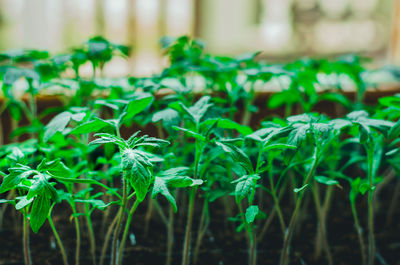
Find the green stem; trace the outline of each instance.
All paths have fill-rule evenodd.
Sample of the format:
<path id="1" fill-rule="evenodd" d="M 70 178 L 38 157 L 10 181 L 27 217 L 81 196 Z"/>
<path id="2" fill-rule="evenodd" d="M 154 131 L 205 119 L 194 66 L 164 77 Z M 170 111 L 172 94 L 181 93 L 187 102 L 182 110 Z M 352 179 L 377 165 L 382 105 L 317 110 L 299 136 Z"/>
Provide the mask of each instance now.
<path id="1" fill-rule="evenodd" d="M 272 167 L 272 159 L 270 156 L 269 161 L 269 179 L 271 194 L 272 195 L 276 211 L 278 215 L 280 224 L 282 231 L 283 234 L 285 234 L 286 229 L 286 225 L 283 216 L 280 206 L 278 197 L 277 196 L 273 180 Z"/>
<path id="2" fill-rule="evenodd" d="M 195 201 L 196 188 L 192 187 L 190 194 L 188 210 L 187 219 L 187 223 L 185 233 L 184 245 L 182 259 L 182 265 L 188 265 L 189 263 L 189 251 L 190 247 L 191 231 L 192 226 L 194 209 Z"/>
<path id="3" fill-rule="evenodd" d="M 112 232 L 117 222 L 119 216 L 119 212 L 115 217 L 112 222 L 109 226 L 106 233 L 104 240 L 104 242 L 101 253 L 101 257 L 100 260 L 99 265 L 103 265 L 104 264 L 104 260 L 108 245 L 108 243 L 112 234 Z"/>
<path id="4" fill-rule="evenodd" d="M 154 202 L 152 198 L 149 198 L 148 201 L 147 210 L 145 216 L 144 232 L 143 233 L 144 237 L 147 237 L 149 229 L 151 217 L 152 217 L 153 211 Z"/>
<path id="5" fill-rule="evenodd" d="M 375 254 L 375 249 L 374 228 L 374 211 L 373 206 L 374 208 L 373 201 L 374 194 L 373 179 L 373 147 L 372 149 L 371 147 L 367 149 L 368 163 L 368 179 L 369 183 L 368 198 L 368 224 L 369 252 L 369 256 L 368 263 L 369 265 L 373 265 L 374 264 Z"/>
<path id="6" fill-rule="evenodd" d="M 87 224 L 89 232 L 90 251 L 91 252 L 92 260 L 93 265 L 96 265 L 96 245 L 94 232 L 92 222 L 90 218 L 90 214 L 88 212 L 86 215 Z M 86 208 L 88 208 L 88 204 L 86 204 Z"/>
<path id="7" fill-rule="evenodd" d="M 198 264 L 198 260 L 199 252 L 202 241 L 203 238 L 207 230 L 209 222 L 208 202 L 208 198 L 205 198 L 204 200 L 202 212 L 200 219 L 198 231 L 196 240 L 195 249 L 194 247 L 193 263 L 194 265 Z"/>
<path id="8" fill-rule="evenodd" d="M 25 265 L 31 265 L 32 263 L 31 255 L 30 251 L 29 240 L 29 226 L 28 219 L 26 215 L 28 213 L 24 213 L 23 216 L 23 247 L 24 259 Z"/>
<path id="9" fill-rule="evenodd" d="M 189 253 L 190 249 L 191 233 L 193 218 L 195 202 L 195 198 L 196 194 L 197 186 L 193 186 L 190 192 L 189 204 L 188 208 L 187 221 L 185 233 L 184 244 L 182 258 L 182 265 L 188 265 L 189 263 Z M 194 180 L 198 178 L 198 169 L 201 155 L 203 147 L 196 141 L 195 160 Z"/>
<path id="10" fill-rule="evenodd" d="M 130 210 L 127 221 L 126 222 L 123 234 L 119 248 L 118 255 L 118 260 L 117 264 L 120 265 L 122 264 L 123 254 L 123 252 L 125 248 L 125 244 L 131 222 L 133 215 L 137 208 L 140 203 L 141 202 L 137 199 L 136 199 L 131 209 Z"/>
<path id="11" fill-rule="evenodd" d="M 295 209 L 293 213 L 287 230 L 284 238 L 284 242 L 283 247 L 281 253 L 280 261 L 279 265 L 287 265 L 289 262 L 289 258 L 290 254 L 289 252 L 289 248 L 292 238 L 295 225 L 302 201 L 304 194 L 304 190 L 300 190 L 298 194 L 296 201 L 296 204 Z M 318 159 L 317 158 L 318 149 L 316 145 L 315 147 L 312 165 L 307 175 L 303 184 L 303 186 L 308 185 L 317 166 Z"/>
<path id="12" fill-rule="evenodd" d="M 333 260 L 326 234 L 326 228 L 322 212 L 322 208 L 318 190 L 317 182 L 314 179 L 314 185 L 312 188 L 312 192 L 316 208 L 318 221 L 318 228 L 321 234 L 322 238 L 323 247 L 326 253 L 326 257 L 329 265 L 333 265 Z"/>
<path id="13" fill-rule="evenodd" d="M 53 204 L 49 212 L 48 218 L 47 218 L 54 235 L 56 239 L 58 246 L 59 246 L 63 261 L 64 265 L 68 265 L 69 264 L 67 258 L 66 252 L 64 246 L 60 237 L 56 229 L 51 217 L 51 213 L 54 206 L 54 204 Z"/>
<path id="14" fill-rule="evenodd" d="M 238 206 L 242 220 L 242 221 L 245 225 L 246 236 L 248 243 L 248 264 L 251 265 L 255 265 L 256 259 L 256 252 L 255 243 L 256 239 L 254 236 L 254 231 L 251 225 L 247 223 L 246 218 L 245 220 L 245 215 L 241 201 L 240 203 L 239 201 Z"/>
<path id="15" fill-rule="evenodd" d="M 169 205 L 169 219 L 168 223 L 167 240 L 167 252 L 166 265 L 171 265 L 172 263 L 172 253 L 174 238 L 174 211 L 172 205 Z"/>
<path id="16" fill-rule="evenodd" d="M 364 242 L 362 231 L 362 229 L 360 225 L 357 212 L 355 203 L 351 201 L 350 200 L 352 213 L 354 220 L 355 226 L 357 233 L 360 246 L 361 255 L 362 259 L 362 265 L 367 265 L 367 261 L 366 248 Z"/>
<path id="17" fill-rule="evenodd" d="M 114 236 L 112 244 L 111 265 L 117 265 L 117 251 L 118 239 L 120 232 L 121 227 L 127 202 L 127 184 L 125 180 L 124 176 L 122 177 L 123 187 L 122 207 L 119 209 L 118 218 L 117 224 L 114 232 Z"/>
<path id="18" fill-rule="evenodd" d="M 75 260 L 75 264 L 78 265 L 79 265 L 80 253 L 81 238 L 80 231 L 80 227 L 79 223 L 78 216 L 74 216 L 74 222 L 75 226 L 76 234 L 76 245 Z M 71 204 L 72 210 L 74 215 L 77 213 L 75 205 L 73 201 Z"/>

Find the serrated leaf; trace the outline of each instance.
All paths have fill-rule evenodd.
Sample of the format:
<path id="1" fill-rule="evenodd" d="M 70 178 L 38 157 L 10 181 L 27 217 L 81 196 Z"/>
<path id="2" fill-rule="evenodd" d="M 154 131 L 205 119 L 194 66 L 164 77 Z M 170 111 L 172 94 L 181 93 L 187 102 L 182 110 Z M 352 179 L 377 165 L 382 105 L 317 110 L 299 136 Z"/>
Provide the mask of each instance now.
<path id="1" fill-rule="evenodd" d="M 47 172 L 51 174 L 52 175 L 62 177 L 69 177 L 72 173 L 72 171 L 67 167 L 65 165 L 62 161 L 61 163 L 61 159 L 57 159 L 52 161 L 48 161 L 45 159 L 43 159 L 41 163 L 38 165 L 37 170 Z"/>
<path id="2" fill-rule="evenodd" d="M 237 182 L 235 189 L 235 192 L 236 202 L 239 204 L 255 187 L 253 175 L 247 175 L 245 176 L 244 176 L 242 181 Z"/>
<path id="3" fill-rule="evenodd" d="M 9 190 L 14 188 L 24 179 L 35 173 L 35 171 L 33 170 L 22 170 L 19 168 L 11 168 L 10 170 L 10 174 L 5 177 L 4 178 L 2 183 L 0 187 L 0 193 L 3 193 Z"/>
<path id="4" fill-rule="evenodd" d="M 51 206 L 51 202 L 49 198 L 45 195 L 44 194 L 36 197 L 33 202 L 32 209 L 30 215 L 30 223 L 33 233 L 37 233 L 41 226 L 43 225 L 47 218 Z"/>
<path id="5" fill-rule="evenodd" d="M 159 194 L 163 195 L 171 204 L 174 210 L 174 212 L 177 212 L 177 207 L 175 199 L 171 194 L 168 188 L 166 182 L 162 179 L 164 178 L 156 177 L 155 180 L 153 189 L 152 193 L 152 197 L 154 198 Z"/>
<path id="6" fill-rule="evenodd" d="M 299 147 L 305 139 L 306 139 L 309 127 L 308 123 L 304 125 L 299 127 L 291 131 L 288 137 L 288 143 L 289 145 L 293 145 Z"/>
<path id="7" fill-rule="evenodd" d="M 255 205 L 251 205 L 246 209 L 245 218 L 245 219 L 248 224 L 253 223 L 255 219 L 259 212 L 259 207 Z"/>
<path id="8" fill-rule="evenodd" d="M 229 156 L 231 156 L 234 161 L 239 163 L 247 172 L 252 173 L 254 172 L 253 166 L 249 157 L 239 148 L 233 145 L 228 143 L 216 142 L 216 145 L 220 146 Z"/>
<path id="9" fill-rule="evenodd" d="M 137 199 L 140 201 L 143 201 L 147 193 L 153 178 L 151 168 L 152 170 L 152 165 L 149 161 L 146 153 L 139 150 L 131 149 L 125 149 L 122 153 L 122 157 L 121 155 L 123 169 L 125 173 L 124 177 L 128 180 L 131 185 L 136 192 Z"/>

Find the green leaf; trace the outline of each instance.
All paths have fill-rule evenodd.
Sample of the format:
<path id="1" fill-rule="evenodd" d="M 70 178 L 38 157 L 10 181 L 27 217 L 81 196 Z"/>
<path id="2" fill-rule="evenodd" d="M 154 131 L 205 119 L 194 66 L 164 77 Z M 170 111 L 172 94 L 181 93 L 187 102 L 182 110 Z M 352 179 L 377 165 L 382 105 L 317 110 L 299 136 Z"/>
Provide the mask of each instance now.
<path id="1" fill-rule="evenodd" d="M 398 120 L 390 129 L 388 133 L 388 137 L 390 140 L 394 140 L 395 138 L 399 137 L 400 133 L 400 120 Z"/>
<path id="2" fill-rule="evenodd" d="M 28 200 L 27 197 L 28 196 L 23 196 L 19 198 L 16 198 L 20 200 L 18 202 L 15 206 L 16 210 L 19 210 L 29 205 L 33 200 L 33 198 L 32 198 Z"/>
<path id="3" fill-rule="evenodd" d="M 216 145 L 220 146 L 229 156 L 231 156 L 234 161 L 238 163 L 246 170 L 250 173 L 254 173 L 253 165 L 252 164 L 250 159 L 242 150 L 237 147 L 233 145 L 228 143 L 216 142 Z"/>
<path id="4" fill-rule="evenodd" d="M 125 149 L 122 153 L 121 157 L 123 169 L 125 173 L 124 177 L 128 180 L 131 185 L 136 192 L 137 199 L 140 201 L 143 201 L 147 193 L 153 178 L 152 171 L 152 165 L 149 161 L 149 157 L 146 153 L 139 150 L 131 149 Z"/>
<path id="5" fill-rule="evenodd" d="M 33 233 L 37 233 L 40 228 L 44 223 L 46 220 L 48 216 L 51 205 L 51 201 L 50 200 L 45 194 L 37 196 L 33 202 L 32 209 L 30 215 L 30 223 Z"/>
<path id="6" fill-rule="evenodd" d="M 71 176 L 72 172 L 68 167 L 67 168 L 63 162 L 61 162 L 61 159 L 57 159 L 52 161 L 47 161 L 47 159 L 43 159 L 41 163 L 38 165 L 37 170 L 47 172 L 54 176 L 64 177 L 68 177 Z"/>
<path id="7" fill-rule="evenodd" d="M 8 170 L 10 170 L 10 174 L 5 177 L 0 187 L 0 193 L 3 193 L 14 188 L 24 179 L 25 179 L 36 172 L 33 170 L 28 170 L 24 171 L 19 168 L 12 168 Z"/>
<path id="8" fill-rule="evenodd" d="M 324 184 L 329 186 L 334 185 L 339 185 L 339 182 L 336 180 L 328 177 L 322 176 L 316 176 L 314 177 L 316 181 L 322 184 Z"/>
<path id="9" fill-rule="evenodd" d="M 177 119 L 179 119 L 179 114 L 176 110 L 168 108 L 154 113 L 152 117 L 152 122 L 157 122 L 161 120 L 167 123 L 171 123 L 175 121 Z"/>
<path id="10" fill-rule="evenodd" d="M 146 109 L 153 101 L 153 97 L 151 96 L 147 97 L 145 97 L 136 99 L 132 101 L 127 105 L 125 110 L 126 114 L 123 118 L 123 121 L 126 121 L 131 119 L 139 113 Z"/>
<path id="11" fill-rule="evenodd" d="M 284 144 L 279 143 L 277 144 L 271 144 L 264 147 L 263 150 L 264 152 L 267 151 L 278 149 L 278 150 L 291 149 L 295 149 L 298 147 L 294 145 Z"/>
<path id="12" fill-rule="evenodd" d="M 111 134 L 105 133 L 98 133 L 93 136 L 98 137 L 100 137 L 96 139 L 89 143 L 90 145 L 97 144 L 113 143 L 118 145 L 121 148 L 127 148 L 129 147 L 127 143 L 121 138 Z"/>
<path id="13" fill-rule="evenodd" d="M 95 119 L 97 120 L 89 121 L 78 126 L 71 130 L 70 134 L 81 134 L 94 133 L 99 131 L 104 128 L 108 126 L 112 126 L 110 124 L 100 119 Z"/>
<path id="14" fill-rule="evenodd" d="M 250 134 L 254 131 L 248 126 L 242 125 L 235 122 L 231 120 L 227 119 L 220 119 L 219 118 L 217 127 L 219 128 L 228 129 L 233 129 L 245 136 Z"/>
<path id="15" fill-rule="evenodd" d="M 307 184 L 303 185 L 303 186 L 299 188 L 295 188 L 294 191 L 296 193 L 303 191 L 304 189 L 308 187 L 309 184 Z"/>
<path id="16" fill-rule="evenodd" d="M 255 190 L 255 185 L 254 180 L 255 180 L 259 178 L 258 175 L 247 175 L 241 178 L 242 180 L 238 182 L 237 183 L 235 189 L 235 195 L 237 204 L 239 204 L 254 188 Z"/>
<path id="17" fill-rule="evenodd" d="M 61 113 L 56 116 L 45 126 L 45 130 L 43 138 L 43 141 L 46 142 L 57 132 L 61 132 L 65 129 L 69 122 L 73 113 L 66 111 Z"/>
<path id="18" fill-rule="evenodd" d="M 113 201 L 106 204 L 105 202 L 99 199 L 75 199 L 75 202 L 88 204 L 92 205 L 92 207 L 102 210 L 104 210 L 109 206 L 113 204 L 116 204 L 120 202 L 121 201 Z"/>
<path id="19" fill-rule="evenodd" d="M 259 207 L 255 205 L 251 205 L 246 209 L 245 218 L 245 219 L 248 224 L 253 223 L 255 219 L 259 212 Z"/>
<path id="20" fill-rule="evenodd" d="M 154 198 L 159 194 L 163 195 L 171 204 L 174 210 L 174 212 L 177 212 L 177 207 L 176 202 L 174 198 L 171 194 L 164 179 L 156 176 L 152 193 L 152 197 Z"/>
<path id="21" fill-rule="evenodd" d="M 207 141 L 206 140 L 206 138 L 202 135 L 191 130 L 184 128 L 176 126 L 171 127 L 176 130 L 182 131 L 190 136 L 191 136 L 203 142 Z"/>
<path id="22" fill-rule="evenodd" d="M 301 126 L 291 131 L 288 137 L 288 143 L 289 145 L 293 145 L 299 147 L 301 146 L 302 142 L 306 139 L 309 127 L 309 125 L 307 124 L 302 126 Z"/>

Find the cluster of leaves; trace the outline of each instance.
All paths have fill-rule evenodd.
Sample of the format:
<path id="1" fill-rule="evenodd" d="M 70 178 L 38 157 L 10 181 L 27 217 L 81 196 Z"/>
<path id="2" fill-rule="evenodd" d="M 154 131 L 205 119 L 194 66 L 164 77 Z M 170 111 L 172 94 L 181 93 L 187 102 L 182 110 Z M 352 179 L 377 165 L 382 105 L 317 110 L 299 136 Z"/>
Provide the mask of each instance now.
<path id="1" fill-rule="evenodd" d="M 326 189 L 329 195 L 335 187 L 348 191 L 353 213 L 358 198 L 367 193 L 371 195 L 384 179 L 382 168 L 389 165 L 398 173 L 400 123 L 395 121 L 400 117 L 400 99 L 397 95 L 381 99 L 379 106 L 367 108 L 362 101 L 368 85 L 364 79 L 369 72 L 362 67 L 362 60 L 355 56 L 346 56 L 336 60 L 318 59 L 302 59 L 286 64 L 270 64 L 256 59 L 260 52 L 250 53 L 234 57 L 216 56 L 205 53 L 203 42 L 184 36 L 177 38 L 162 38 L 161 45 L 171 64 L 159 74 L 143 78 L 130 77 L 117 79 L 104 78 L 104 65 L 115 56 L 127 56 L 130 50 L 125 46 L 112 43 L 100 37 L 95 37 L 68 53 L 54 56 L 42 51 L 20 50 L 0 54 L 0 78 L 4 97 L 0 112 L 8 111 L 12 116 L 11 136 L 15 139 L 22 135 L 31 139 L 3 145 L 0 149 L 0 161 L 2 205 L 13 204 L 23 215 L 25 220 L 36 234 L 48 219 L 55 235 L 59 238 L 51 217 L 52 207 L 69 205 L 77 234 L 76 256 L 79 261 L 78 231 L 83 224 L 78 216 L 84 216 L 89 233 L 93 263 L 97 263 L 96 240 L 92 225 L 92 213 L 97 210 L 104 211 L 105 223 L 114 233 L 112 252 L 113 264 L 120 264 L 131 217 L 138 205 L 144 202 L 151 206 L 153 202 L 167 225 L 169 239 L 173 233 L 173 213 L 179 210 L 187 212 L 187 224 L 182 264 L 190 263 L 189 249 L 195 201 L 203 203 L 193 260 L 197 260 L 196 253 L 210 221 L 210 207 L 221 203 L 227 218 L 236 223 L 238 232 L 243 231 L 248 241 L 250 265 L 256 264 L 256 242 L 262 240 L 271 218 L 277 213 L 281 225 L 284 244 L 282 256 L 286 255 L 293 227 L 304 196 L 313 196 L 318 213 L 322 209 L 319 189 Z M 265 105 L 268 109 L 285 108 L 285 116 L 279 118 L 271 116 L 264 117 L 259 125 L 252 115 L 261 106 L 255 106 L 258 89 L 276 83 L 282 90 L 271 95 Z M 59 97 L 65 104 L 39 112 L 36 103 L 38 95 L 45 89 L 51 90 L 62 87 L 64 91 Z M 333 118 L 313 111 L 316 104 L 326 100 L 336 102 L 348 111 L 339 118 Z M 357 88 L 354 102 L 342 94 L 342 87 L 347 85 Z M 93 76 L 81 76 L 81 68 L 88 64 L 92 67 Z M 293 214 L 289 223 L 281 207 L 293 207 Z M 117 242 L 124 218 L 128 214 L 121 245 Z M 316 223 L 323 228 L 327 213 L 325 208 Z M 107 218 L 114 208 L 120 209 L 111 225 Z M 29 97 L 28 102 L 16 92 L 22 87 Z M 180 209 L 181 201 L 189 201 L 186 209 Z M 138 129 L 144 130 L 155 137 L 140 133 Z M 23 117 L 27 118 L 27 124 L 19 124 Z M 107 250 L 108 239 L 106 237 L 103 249 Z M 165 94 L 160 92 L 166 88 L 172 92 Z M 329 246 L 324 243 L 325 252 L 329 253 Z M 282 203 L 283 196 L 291 203 Z M 199 97 L 197 87 L 202 89 Z M 281 265 L 286 265 L 284 256 Z"/>

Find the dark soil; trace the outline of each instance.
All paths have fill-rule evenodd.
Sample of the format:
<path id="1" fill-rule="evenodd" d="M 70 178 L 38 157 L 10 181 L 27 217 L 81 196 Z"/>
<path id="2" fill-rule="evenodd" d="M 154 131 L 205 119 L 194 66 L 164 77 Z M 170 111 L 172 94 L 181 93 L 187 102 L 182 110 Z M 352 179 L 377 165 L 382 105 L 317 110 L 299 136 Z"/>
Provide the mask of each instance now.
<path id="1" fill-rule="evenodd" d="M 211 222 L 200 251 L 199 264 L 216 265 L 240 265 L 247 264 L 246 238 L 241 234 L 235 232 L 234 224 L 227 221 L 221 204 L 217 201 L 211 204 Z M 327 224 L 328 238 L 333 256 L 335 265 L 356 265 L 361 264 L 360 249 L 347 197 L 348 191 L 337 189 L 335 193 Z M 124 259 L 124 264 L 137 265 L 164 264 L 166 256 L 166 228 L 155 211 L 153 214 L 148 235 L 144 236 L 144 218 L 147 206 L 144 204 L 139 206 L 138 211 L 134 217 L 131 232 L 135 234 L 136 244 L 132 245 L 128 239 Z M 378 256 L 375 265 L 400 265 L 400 212 L 398 208 L 390 226 L 386 225 L 386 214 L 392 198 L 394 185 L 388 185 L 379 199 L 379 207 L 376 211 L 375 219 L 376 245 Z M 290 264 L 297 265 L 308 265 L 327 264 L 323 254 L 318 260 L 314 258 L 314 249 L 316 230 L 316 216 L 313 201 L 309 201 L 306 213 L 297 224 L 297 229 L 293 239 L 291 250 L 292 255 Z M 10 206 L 7 210 L 3 229 L 0 233 L 0 264 L 23 264 L 22 249 L 22 233 L 17 226 L 22 223 L 21 216 L 14 214 L 14 210 Z M 31 251 L 34 264 L 62 264 L 61 256 L 55 244 L 54 238 L 47 223 L 40 230 L 38 234 L 31 233 Z M 277 218 L 275 218 L 263 241 L 258 244 L 258 265 L 278 264 L 282 240 L 281 230 Z M 67 205 L 57 205 L 53 214 L 55 224 L 65 244 L 69 257 L 70 264 L 74 264 L 75 234 L 73 223 L 69 221 L 69 211 Z M 179 212 L 176 216 L 175 231 L 175 243 L 173 255 L 173 264 L 180 264 L 185 220 L 185 215 Z M 103 243 L 104 228 L 101 224 L 102 212 L 97 212 L 94 216 L 94 224 L 98 245 L 97 250 L 99 254 Z M 83 236 L 81 251 L 81 265 L 92 265 L 89 249 L 89 239 Z M 366 206 L 364 201 L 360 201 L 358 209 L 361 224 L 364 229 L 364 236 L 367 241 L 367 233 Z M 292 207 L 284 207 L 285 220 L 289 220 Z M 86 235 L 85 221 L 81 216 L 82 235 Z M 197 223 L 200 213 L 196 212 L 194 228 L 197 228 Z M 198 200 L 197 207 L 199 211 L 201 200 Z M 192 242 L 197 234 L 193 233 Z M 108 255 L 105 264 L 109 264 Z"/>

